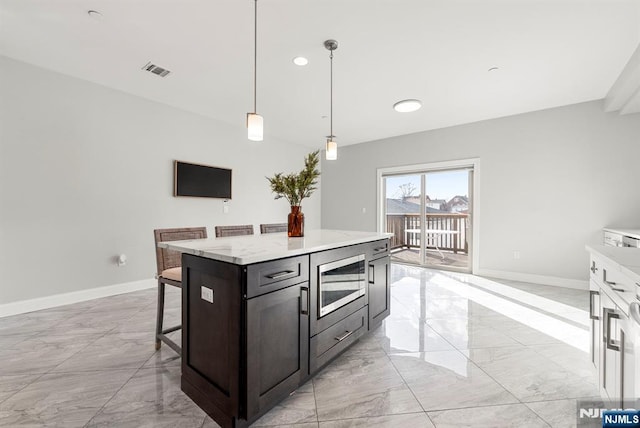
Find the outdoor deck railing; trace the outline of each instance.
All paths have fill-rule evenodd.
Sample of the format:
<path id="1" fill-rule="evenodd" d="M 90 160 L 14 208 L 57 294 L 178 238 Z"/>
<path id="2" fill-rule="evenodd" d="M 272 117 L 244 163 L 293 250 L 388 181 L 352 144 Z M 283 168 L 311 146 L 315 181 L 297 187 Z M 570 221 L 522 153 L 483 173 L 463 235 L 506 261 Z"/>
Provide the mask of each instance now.
<path id="1" fill-rule="evenodd" d="M 456 213 L 430 213 L 426 215 L 426 230 L 441 230 L 454 231 L 458 233 L 430 233 L 426 234 L 426 248 L 430 249 L 434 249 L 436 245 L 440 250 L 452 251 L 455 253 L 468 253 L 467 229 L 468 223 L 468 214 Z M 390 214 L 385 217 L 387 217 L 387 232 L 392 233 L 391 242 L 391 248 L 410 247 L 420 247 L 420 233 L 407 232 L 407 230 L 421 229 L 420 214 Z"/>

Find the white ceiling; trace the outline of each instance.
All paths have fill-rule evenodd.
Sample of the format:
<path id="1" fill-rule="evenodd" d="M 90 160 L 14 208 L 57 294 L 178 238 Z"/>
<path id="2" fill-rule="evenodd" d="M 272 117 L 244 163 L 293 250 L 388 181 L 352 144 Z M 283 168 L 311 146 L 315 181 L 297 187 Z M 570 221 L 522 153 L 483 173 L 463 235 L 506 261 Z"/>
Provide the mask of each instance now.
<path id="1" fill-rule="evenodd" d="M 334 133 L 343 145 L 604 98 L 640 42 L 640 0 L 258 0 L 258 113 L 264 115 L 266 142 L 270 137 L 321 148 L 329 129 L 329 89 L 329 54 L 322 42 L 332 37 L 340 43 L 334 59 Z M 252 107 L 253 27 L 253 0 L 0 0 L 0 54 L 22 61 L 241 126 Z M 423 108 L 417 112 L 400 114 L 391 109 L 394 102 L 409 97 L 423 100 Z M 149 60 L 172 71 L 165 79 L 141 70 Z M 290 61 L 299 54 L 309 58 L 309 65 L 300 68 Z M 102 20 L 95 20 L 86 14 L 90 8 L 102 12 Z"/>

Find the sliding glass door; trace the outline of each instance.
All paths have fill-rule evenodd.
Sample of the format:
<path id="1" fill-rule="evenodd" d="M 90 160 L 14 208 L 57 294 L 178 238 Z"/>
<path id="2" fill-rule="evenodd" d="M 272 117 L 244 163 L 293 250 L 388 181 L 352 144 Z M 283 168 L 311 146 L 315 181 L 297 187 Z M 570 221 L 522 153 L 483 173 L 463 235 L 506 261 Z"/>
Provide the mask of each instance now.
<path id="1" fill-rule="evenodd" d="M 409 175 L 396 175 L 383 177 L 385 192 L 385 208 L 384 219 L 386 223 L 385 231 L 392 233 L 391 246 L 394 250 L 391 255 L 392 261 L 414 264 L 423 264 L 424 255 L 422 246 L 420 246 L 421 230 L 424 214 L 424 205 L 422 201 L 423 174 L 411 174 Z"/>
<path id="2" fill-rule="evenodd" d="M 473 167 L 462 167 L 443 169 L 426 169 L 408 173 L 387 173 L 381 175 L 384 200 L 382 212 L 382 222 L 384 230 L 393 234 L 392 241 L 392 261 L 419 265 L 435 268 L 467 272 L 471 272 L 473 194 Z"/>

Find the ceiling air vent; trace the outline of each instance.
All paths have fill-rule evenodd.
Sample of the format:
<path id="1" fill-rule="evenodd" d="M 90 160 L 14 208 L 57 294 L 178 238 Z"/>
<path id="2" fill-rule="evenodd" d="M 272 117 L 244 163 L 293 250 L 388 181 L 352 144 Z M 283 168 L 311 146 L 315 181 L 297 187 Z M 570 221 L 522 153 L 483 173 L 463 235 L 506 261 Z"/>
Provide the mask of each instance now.
<path id="1" fill-rule="evenodd" d="M 166 77 L 170 72 L 170 71 L 164 68 L 158 66 L 150 62 L 149 62 L 142 68 L 145 70 L 157 75 L 161 77 Z"/>

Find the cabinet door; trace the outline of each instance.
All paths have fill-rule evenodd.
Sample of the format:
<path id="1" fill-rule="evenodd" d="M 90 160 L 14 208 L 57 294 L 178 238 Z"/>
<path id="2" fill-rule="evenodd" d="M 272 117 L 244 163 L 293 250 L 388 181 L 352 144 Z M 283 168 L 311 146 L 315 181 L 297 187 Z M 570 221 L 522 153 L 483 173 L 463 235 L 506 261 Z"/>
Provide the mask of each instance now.
<path id="1" fill-rule="evenodd" d="M 600 363 L 601 395 L 604 391 L 604 396 L 610 400 L 613 406 L 619 406 L 622 395 L 620 389 L 621 384 L 620 377 L 622 367 L 620 349 L 622 340 L 619 319 L 620 312 L 614 302 L 602 291 L 600 295 L 602 309 L 601 316 L 602 342 L 601 359 Z"/>
<path id="2" fill-rule="evenodd" d="M 369 314 L 369 329 L 375 328 L 378 325 L 390 314 L 390 257 L 383 257 L 369 262 L 368 306 Z"/>
<path id="3" fill-rule="evenodd" d="M 247 300 L 246 307 L 247 331 L 246 343 L 247 349 L 247 419 L 250 419 L 264 409 L 271 407 L 284 398 L 298 387 L 301 380 L 308 375 L 309 329 L 309 291 L 308 282 L 306 282 Z"/>
<path id="4" fill-rule="evenodd" d="M 602 338 L 601 334 L 600 303 L 600 290 L 597 284 L 593 281 L 590 282 L 590 306 L 589 304 L 590 311 L 589 313 L 590 317 L 590 330 L 591 334 L 590 343 L 591 344 L 590 353 L 591 361 L 597 373 L 598 373 L 600 364 L 600 358 Z"/>
<path id="5" fill-rule="evenodd" d="M 638 397 L 639 390 L 636 384 L 639 357 L 636 353 L 638 336 L 636 332 L 639 324 L 631 317 L 622 325 L 621 364 L 620 376 L 621 384 L 620 388 L 622 395 L 621 400 L 624 404 L 624 408 L 633 407 L 637 408 L 640 403 L 640 397 Z"/>

